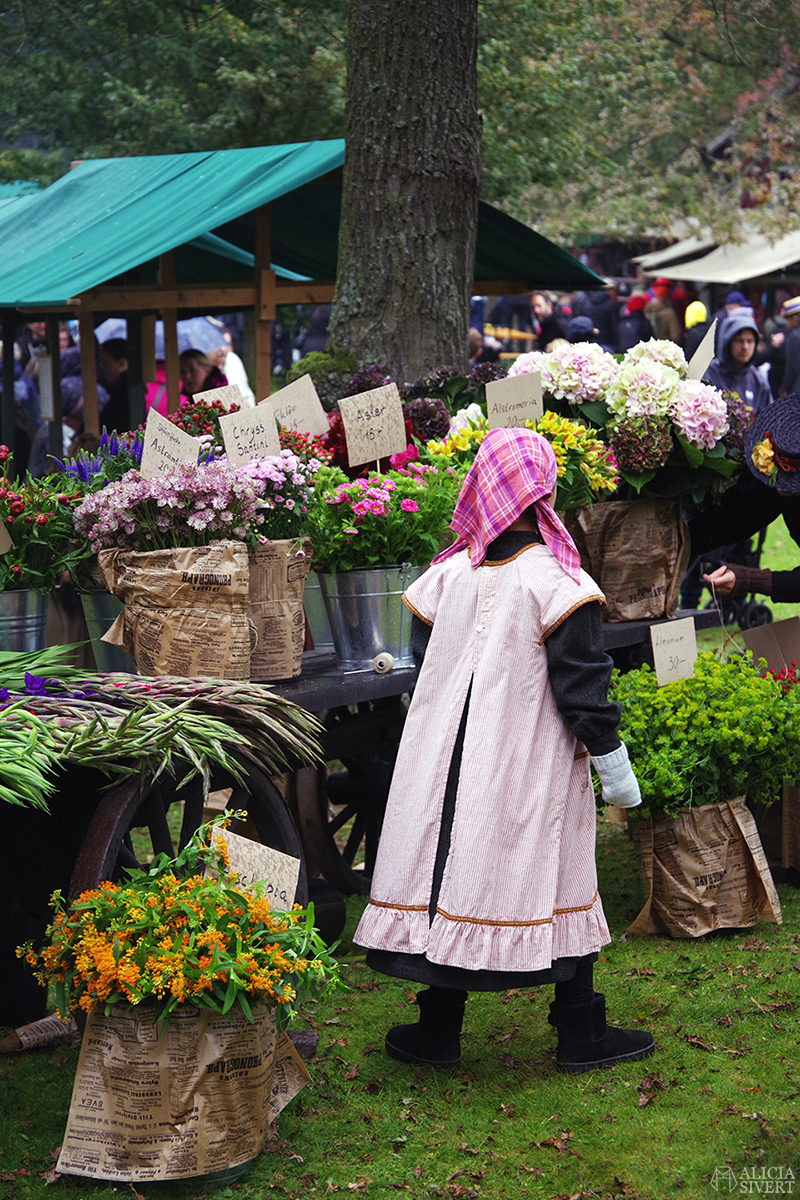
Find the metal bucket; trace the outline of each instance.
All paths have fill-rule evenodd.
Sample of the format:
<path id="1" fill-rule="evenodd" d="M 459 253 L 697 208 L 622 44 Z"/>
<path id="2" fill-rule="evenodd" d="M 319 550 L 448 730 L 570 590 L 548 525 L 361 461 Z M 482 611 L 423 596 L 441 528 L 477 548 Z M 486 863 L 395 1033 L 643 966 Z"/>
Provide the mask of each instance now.
<path id="1" fill-rule="evenodd" d="M 48 604 L 49 594 L 32 589 L 20 589 L 0 593 L 0 650 L 21 653 L 31 653 L 45 648 Z"/>
<path id="2" fill-rule="evenodd" d="M 383 670 L 399 667 L 413 666 L 410 644 L 412 613 L 402 602 L 402 594 L 426 569 L 405 563 L 368 570 L 333 573 L 319 573 L 319 582 L 329 621 L 339 667 L 343 670 Z M 393 662 L 387 666 L 386 655 L 391 655 Z"/>
<path id="3" fill-rule="evenodd" d="M 112 594 L 104 591 L 85 591 L 80 593 L 83 610 L 90 638 L 98 672 L 126 672 L 136 674 L 134 659 L 117 646 L 101 641 L 103 635 L 112 625 L 124 607 L 123 603 Z"/>
<path id="4" fill-rule="evenodd" d="M 306 582 L 303 599 L 306 621 L 314 643 L 314 649 L 319 652 L 326 653 L 334 653 L 334 644 L 325 604 L 322 596 L 319 579 L 315 571 L 311 571 Z"/>

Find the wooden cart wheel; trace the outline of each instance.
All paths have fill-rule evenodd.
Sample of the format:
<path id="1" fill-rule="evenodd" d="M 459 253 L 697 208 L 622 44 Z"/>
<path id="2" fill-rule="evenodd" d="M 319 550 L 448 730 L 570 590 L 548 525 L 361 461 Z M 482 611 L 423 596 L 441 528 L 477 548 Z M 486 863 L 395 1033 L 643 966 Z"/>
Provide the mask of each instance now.
<path id="1" fill-rule="evenodd" d="M 139 866 L 130 832 L 137 827 L 146 832 L 154 854 L 164 852 L 172 856 L 183 847 L 203 821 L 203 801 L 202 782 L 197 777 L 178 792 L 167 782 L 146 782 L 143 789 L 139 779 L 126 780 L 107 792 L 94 813 L 77 857 L 70 884 L 70 897 L 74 898 L 106 879 L 119 880 L 126 867 Z M 305 906 L 308 900 L 307 878 L 300 839 L 284 798 L 265 772 L 249 762 L 242 763 L 247 784 L 243 788 L 224 772 L 216 772 L 212 779 L 212 790 L 229 787 L 233 789 L 227 804 L 228 809 L 246 809 L 253 821 L 263 844 L 300 859 L 300 870 L 295 901 Z M 178 847 L 173 844 L 167 817 L 170 805 L 183 800 L 184 806 Z"/>
<path id="2" fill-rule="evenodd" d="M 310 871 L 313 865 L 326 880 L 347 894 L 369 894 L 370 886 L 392 773 L 405 715 L 399 696 L 361 707 L 354 713 L 345 708 L 318 715 L 325 726 L 322 742 L 327 765 L 300 769 L 296 776 L 296 802 L 299 827 Z M 330 769 L 333 762 L 341 763 L 345 770 Z"/>

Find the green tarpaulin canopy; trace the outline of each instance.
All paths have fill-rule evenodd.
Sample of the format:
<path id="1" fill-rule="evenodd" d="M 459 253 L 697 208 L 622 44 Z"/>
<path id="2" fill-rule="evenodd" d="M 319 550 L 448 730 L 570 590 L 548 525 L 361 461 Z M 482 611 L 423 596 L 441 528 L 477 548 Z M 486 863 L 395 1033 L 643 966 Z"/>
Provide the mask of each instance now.
<path id="1" fill-rule="evenodd" d="M 252 282 L 256 209 L 272 203 L 272 262 L 283 278 L 334 279 L 336 274 L 341 183 L 324 179 L 344 164 L 344 140 L 335 140 L 213 152 L 84 161 L 44 190 L 0 206 L 0 307 L 58 306 L 81 293 L 109 282 L 154 283 L 159 255 L 179 247 L 176 257 L 177 283 Z M 519 222 L 487 204 L 480 204 L 475 281 L 516 281 L 526 287 L 597 287 L 599 278 L 568 253 Z"/>

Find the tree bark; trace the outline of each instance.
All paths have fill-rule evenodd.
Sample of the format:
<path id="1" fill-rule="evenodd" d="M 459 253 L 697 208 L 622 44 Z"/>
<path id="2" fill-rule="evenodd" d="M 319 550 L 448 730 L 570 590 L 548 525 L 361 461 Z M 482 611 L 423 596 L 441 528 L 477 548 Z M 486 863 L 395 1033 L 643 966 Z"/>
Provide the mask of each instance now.
<path id="1" fill-rule="evenodd" d="M 399 380 L 411 380 L 445 362 L 467 367 L 470 293 L 473 285 L 478 203 L 481 180 L 481 123 L 477 101 L 478 0 L 431 0 L 421 5 L 399 0 L 351 0 L 347 54 L 346 144 L 337 280 L 330 327 L 333 350 L 351 352 L 362 362 L 385 362 Z"/>

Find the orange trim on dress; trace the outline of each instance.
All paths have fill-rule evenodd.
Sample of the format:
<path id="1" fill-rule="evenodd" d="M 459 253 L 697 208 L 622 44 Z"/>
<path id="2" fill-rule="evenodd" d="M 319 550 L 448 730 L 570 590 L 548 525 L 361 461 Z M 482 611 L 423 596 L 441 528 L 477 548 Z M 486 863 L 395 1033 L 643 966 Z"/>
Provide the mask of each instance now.
<path id="1" fill-rule="evenodd" d="M 600 893 L 596 890 L 591 902 L 585 905 L 559 909 L 554 910 L 553 915 L 549 918 L 544 918 L 526 921 L 514 921 L 497 920 L 489 918 L 461 917 L 448 913 L 438 906 L 436 910 L 437 914 L 451 921 L 463 923 L 501 927 L 527 927 L 538 926 L 552 923 L 555 916 L 590 911 L 594 906 Z"/>
<path id="2" fill-rule="evenodd" d="M 433 627 L 434 622 L 425 616 L 410 602 L 405 594 L 403 594 L 402 601 L 410 611 L 431 628 Z"/>
<path id="3" fill-rule="evenodd" d="M 529 550 L 537 547 L 544 546 L 544 542 L 534 542 L 527 545 L 510 557 L 502 560 L 491 560 L 485 559 L 482 565 L 492 567 L 505 565 L 513 561 Z"/>
<path id="4" fill-rule="evenodd" d="M 412 911 L 427 912 L 428 908 L 428 904 L 418 905 L 404 905 L 387 902 L 378 901 L 370 897 L 368 904 L 379 908 L 400 910 L 401 911 Z"/>
<path id="5" fill-rule="evenodd" d="M 539 645 L 543 645 L 548 636 L 556 629 L 574 612 L 579 608 L 588 603 L 597 600 L 602 604 L 605 603 L 605 598 L 601 592 L 597 594 L 588 596 L 579 601 L 571 607 L 552 625 L 544 632 L 540 640 Z"/>

